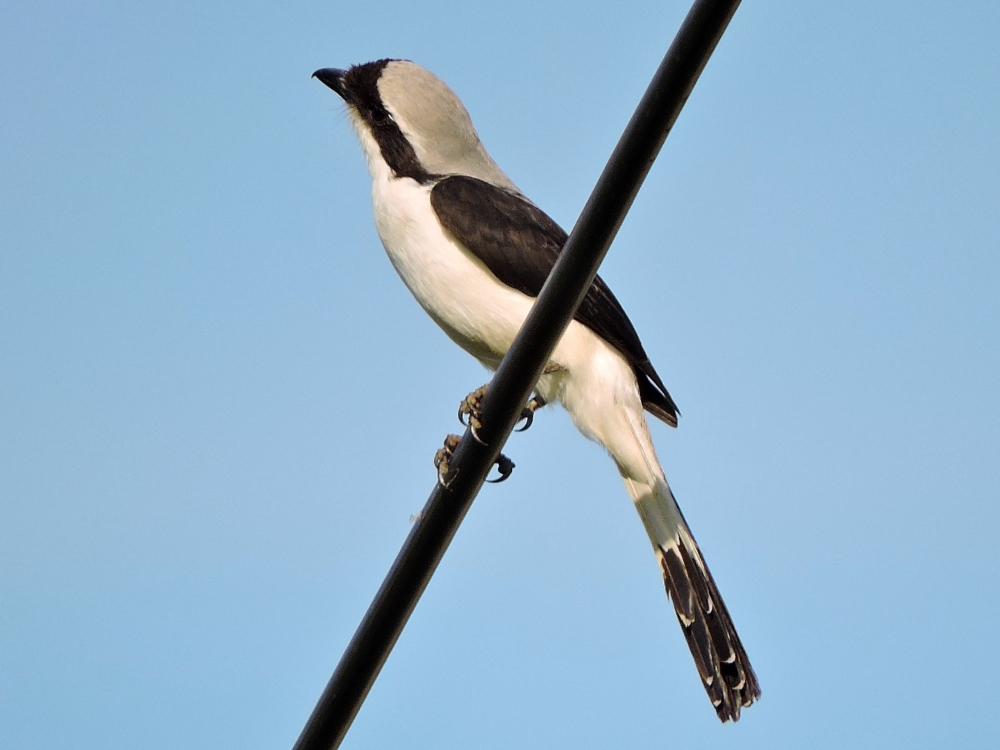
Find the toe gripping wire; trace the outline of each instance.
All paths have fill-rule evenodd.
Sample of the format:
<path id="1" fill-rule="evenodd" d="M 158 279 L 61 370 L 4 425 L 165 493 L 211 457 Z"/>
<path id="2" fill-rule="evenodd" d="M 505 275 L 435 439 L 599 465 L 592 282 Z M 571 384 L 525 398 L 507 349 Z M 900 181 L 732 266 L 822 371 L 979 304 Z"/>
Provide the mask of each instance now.
<path id="1" fill-rule="evenodd" d="M 468 427 L 474 439 L 482 445 L 487 444 L 479 437 L 482 426 L 482 403 L 488 389 L 488 383 L 467 395 L 459 405 L 458 420 L 464 426 Z M 449 488 L 454 478 L 453 469 L 451 465 L 455 450 L 462 439 L 459 435 L 450 434 L 445 437 L 443 446 L 434 455 L 433 463 L 438 475 L 438 480 L 444 488 Z M 520 415 L 519 423 L 524 422 L 523 426 L 516 428 L 516 432 L 524 432 L 533 425 L 534 413 L 547 403 L 541 396 L 535 395 L 527 403 Z M 499 475 L 496 479 L 486 479 L 488 483 L 500 483 L 509 478 L 515 467 L 514 462 L 503 453 L 499 453 L 494 463 L 497 467 Z"/>

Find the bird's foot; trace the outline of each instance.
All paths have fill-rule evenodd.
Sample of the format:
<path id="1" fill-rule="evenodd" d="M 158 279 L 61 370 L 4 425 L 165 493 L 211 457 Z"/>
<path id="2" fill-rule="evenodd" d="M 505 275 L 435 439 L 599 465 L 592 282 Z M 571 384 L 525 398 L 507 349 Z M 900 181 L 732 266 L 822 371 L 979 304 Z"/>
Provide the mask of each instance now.
<path id="1" fill-rule="evenodd" d="M 479 431 L 482 427 L 481 414 L 482 402 L 489 384 L 482 386 L 466 396 L 460 404 L 457 417 L 462 425 L 470 427 L 473 435 L 480 444 L 484 442 L 479 436 Z M 520 414 L 519 422 L 524 421 L 524 425 L 515 431 L 523 432 L 530 428 L 533 422 L 534 413 L 547 404 L 545 399 L 536 394 L 528 402 Z M 560 370 L 561 366 L 550 364 L 545 373 L 549 374 L 549 368 L 553 368 L 553 372 Z"/>
<path id="2" fill-rule="evenodd" d="M 450 433 L 445 439 L 442 447 L 435 454 L 433 462 L 438 474 L 438 481 L 443 487 L 448 488 L 455 477 L 451 470 L 450 463 L 455 450 L 461 441 L 461 437 Z M 495 461 L 499 474 L 497 479 L 485 480 L 489 483 L 499 483 L 505 481 L 511 474 L 516 465 L 501 452 Z"/>
<path id="3" fill-rule="evenodd" d="M 453 434 L 448 434 L 444 441 L 443 447 L 437 450 L 432 461 L 438 474 L 438 481 L 443 487 L 447 488 L 455 477 L 451 475 L 450 466 L 450 461 L 456 448 L 461 440 L 460 436 Z"/>
<path id="4" fill-rule="evenodd" d="M 511 474 L 515 466 L 514 462 L 503 454 L 501 452 L 495 461 L 499 474 L 498 478 L 491 480 L 485 480 L 489 483 L 500 483 L 506 480 Z"/>
<path id="5" fill-rule="evenodd" d="M 458 418 L 461 424 L 470 428 L 474 438 L 480 443 L 484 442 L 479 438 L 478 431 L 482 428 L 481 415 L 482 400 L 487 391 L 488 384 L 482 386 L 466 396 L 460 404 L 458 412 Z"/>
<path id="6" fill-rule="evenodd" d="M 529 400 L 526 406 L 522 411 L 519 421 L 523 420 L 525 424 L 521 427 L 516 429 L 517 432 L 523 432 L 530 428 L 533 422 L 533 418 L 535 411 L 545 406 L 547 401 L 537 394 Z"/>

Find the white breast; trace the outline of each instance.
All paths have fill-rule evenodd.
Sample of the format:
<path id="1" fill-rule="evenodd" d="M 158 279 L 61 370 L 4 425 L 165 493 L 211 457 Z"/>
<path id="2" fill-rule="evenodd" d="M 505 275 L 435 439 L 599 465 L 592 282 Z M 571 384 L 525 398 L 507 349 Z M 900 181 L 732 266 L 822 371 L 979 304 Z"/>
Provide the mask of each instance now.
<path id="1" fill-rule="evenodd" d="M 533 303 L 533 299 L 501 283 L 484 265 L 441 226 L 430 203 L 431 186 L 424 186 L 409 178 L 397 178 L 391 172 L 373 143 L 375 154 L 365 149 L 373 179 L 373 200 L 376 228 L 391 262 L 405 284 L 420 304 L 454 341 L 488 367 L 495 368 L 509 347 Z"/>

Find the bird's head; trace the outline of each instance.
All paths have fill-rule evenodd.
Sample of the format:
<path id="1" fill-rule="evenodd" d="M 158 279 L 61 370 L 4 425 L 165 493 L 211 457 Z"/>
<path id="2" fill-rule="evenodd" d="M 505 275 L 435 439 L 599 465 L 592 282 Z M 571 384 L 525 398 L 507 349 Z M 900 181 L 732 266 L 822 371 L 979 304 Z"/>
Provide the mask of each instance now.
<path id="1" fill-rule="evenodd" d="M 374 175 L 382 160 L 396 178 L 408 177 L 422 183 L 430 182 L 442 175 L 455 174 L 469 175 L 506 188 L 517 190 L 490 157 L 480 141 L 467 110 L 455 93 L 435 75 L 410 61 L 384 59 L 351 67 L 347 70 L 328 68 L 317 70 L 313 75 L 343 98 Z"/>

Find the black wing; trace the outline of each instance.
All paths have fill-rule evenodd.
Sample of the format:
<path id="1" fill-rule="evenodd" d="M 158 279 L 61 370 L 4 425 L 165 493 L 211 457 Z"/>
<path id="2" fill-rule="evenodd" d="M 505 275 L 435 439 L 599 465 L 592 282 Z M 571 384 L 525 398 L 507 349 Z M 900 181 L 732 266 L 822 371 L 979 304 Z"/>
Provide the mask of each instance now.
<path id="1" fill-rule="evenodd" d="M 548 215 L 520 195 L 468 176 L 450 176 L 439 181 L 431 191 L 431 204 L 442 226 L 480 260 L 503 283 L 531 297 L 537 297 L 568 236 Z M 677 425 L 677 408 L 646 354 L 635 330 L 622 307 L 603 280 L 597 276 L 574 317 L 621 352 L 635 372 L 643 405 L 650 412 L 672 426 Z"/>

